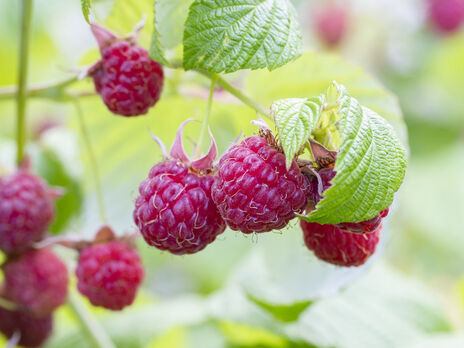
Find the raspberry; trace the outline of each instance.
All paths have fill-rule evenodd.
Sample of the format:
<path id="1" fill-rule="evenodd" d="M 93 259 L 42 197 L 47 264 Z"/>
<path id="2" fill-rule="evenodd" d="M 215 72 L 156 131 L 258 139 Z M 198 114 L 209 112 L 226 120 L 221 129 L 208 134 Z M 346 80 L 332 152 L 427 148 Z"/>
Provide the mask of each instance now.
<path id="1" fill-rule="evenodd" d="M 164 77 L 161 65 L 150 58 L 147 50 L 139 46 L 131 45 L 128 41 L 120 40 L 105 48 L 102 52 L 101 67 L 92 72 L 94 82 L 96 90 L 101 96 L 108 109 L 114 113 L 125 116 L 134 116 L 146 114 L 149 108 L 153 106 L 159 99 L 162 90 Z"/>
<path id="2" fill-rule="evenodd" d="M 320 9 L 316 13 L 315 23 L 316 31 L 319 37 L 326 45 L 330 47 L 337 46 L 343 39 L 346 33 L 347 27 L 347 13 L 345 8 L 338 6 L 334 5 L 330 5 Z"/>
<path id="3" fill-rule="evenodd" d="M 162 250 L 167 250 L 174 254 L 190 254 L 198 252 L 214 241 L 218 235 L 224 232 L 226 226 L 211 197 L 211 188 L 216 179 L 213 175 L 199 175 L 190 171 L 187 164 L 174 160 L 167 160 L 156 165 L 150 170 L 148 178 L 142 182 L 139 188 L 140 195 L 136 200 L 133 216 L 135 222 L 147 243 Z"/>
<path id="4" fill-rule="evenodd" d="M 38 250 L 31 250 L 17 258 L 9 260 L 2 266 L 4 273 L 7 293 L 9 298 L 20 306 L 22 310 L 27 311 L 36 316 L 44 316 L 49 314 L 66 301 L 67 295 L 68 278 L 66 266 L 57 256 L 47 249 L 42 249 Z"/>
<path id="5" fill-rule="evenodd" d="M 371 219 L 357 223 L 345 223 L 337 224 L 336 226 L 341 229 L 349 232 L 360 233 L 369 233 L 374 231 L 380 226 L 382 222 L 382 218 L 386 217 L 390 208 L 386 208 L 388 209 L 381 211 L 378 215 Z"/>
<path id="6" fill-rule="evenodd" d="M 442 32 L 447 33 L 452 32 L 458 29 L 464 21 L 464 0 L 429 0 L 429 18 L 435 28 Z"/>
<path id="7" fill-rule="evenodd" d="M 144 273 L 140 258 L 136 250 L 133 249 L 123 242 L 109 242 L 109 243 L 93 245 L 84 249 L 80 254 L 76 271 L 78 282 L 77 286 L 80 293 L 87 297 L 93 305 L 103 307 L 112 310 L 120 310 L 127 306 L 131 305 L 135 298 L 137 290 L 143 279 Z"/>
<path id="8" fill-rule="evenodd" d="M 311 223 L 301 220 L 300 224 L 303 231 L 304 241 L 308 249 L 313 251 L 318 258 L 326 262 L 336 265 L 348 267 L 349 266 L 359 266 L 365 263 L 370 256 L 374 253 L 379 240 L 380 227 L 374 232 L 367 234 L 357 234 L 344 231 L 333 225 L 322 225 L 315 223 Z"/>
<path id="9" fill-rule="evenodd" d="M 0 309 L 0 331 L 9 339 L 17 332 L 20 334 L 19 345 L 26 347 L 40 347 L 50 335 L 53 327 L 53 320 L 51 315 L 39 318 L 30 315 L 29 313 L 21 311 L 11 311 L 1 308 Z"/>
<path id="10" fill-rule="evenodd" d="M 53 193 L 40 178 L 31 174 L 27 170 L 21 169 L 12 175 L 7 177 L 0 178 L 0 249 L 7 254 L 12 254 L 21 252 L 30 247 L 33 243 L 42 239 L 47 229 L 54 217 Z"/>
<path id="11" fill-rule="evenodd" d="M 219 179 L 212 187 L 212 197 L 225 221 L 232 229 L 241 231 L 246 234 L 254 232 L 264 232 L 285 227 L 289 221 L 295 217 L 295 212 L 302 212 L 307 205 L 310 187 L 309 182 L 299 169 L 294 160 L 287 172 L 284 154 L 271 147 L 266 139 L 258 136 L 252 136 L 244 139 L 241 143 L 230 148 L 220 160 L 218 174 Z"/>

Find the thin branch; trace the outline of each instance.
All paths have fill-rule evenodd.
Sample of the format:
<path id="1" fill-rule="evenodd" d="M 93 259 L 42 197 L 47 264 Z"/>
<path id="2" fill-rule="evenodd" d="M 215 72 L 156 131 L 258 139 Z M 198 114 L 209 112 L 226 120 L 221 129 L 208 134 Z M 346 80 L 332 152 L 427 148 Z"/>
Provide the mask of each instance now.
<path id="1" fill-rule="evenodd" d="M 206 134 L 208 126 L 210 113 L 211 113 L 213 99 L 216 80 L 218 75 L 214 75 L 211 80 L 211 84 L 210 89 L 207 105 L 205 113 L 203 120 L 202 126 L 197 144 L 196 145 L 195 153 L 194 157 L 199 157 L 201 154 L 201 149 L 205 134 Z"/>
<path id="2" fill-rule="evenodd" d="M 80 129 L 83 140 L 89 157 L 91 170 L 94 178 L 96 189 L 97 200 L 101 219 L 103 223 L 107 222 L 104 205 L 103 193 L 100 176 L 98 168 L 98 164 L 96 158 L 85 123 L 82 110 L 80 106 L 79 102 L 77 98 L 73 98 L 74 103 L 76 107 L 77 116 Z"/>
<path id="3" fill-rule="evenodd" d="M 16 97 L 17 99 L 17 132 L 16 136 L 17 144 L 17 164 L 19 166 L 24 156 L 24 149 L 26 141 L 26 119 L 27 85 L 28 62 L 29 54 L 29 47 L 30 29 L 32 16 L 33 4 L 32 0 L 22 0 L 21 4 L 22 9 L 21 20 L 21 33 L 19 55 L 18 85 Z"/>
<path id="4" fill-rule="evenodd" d="M 111 340 L 107 333 L 104 330 L 101 325 L 91 313 L 87 308 L 85 308 L 82 302 L 78 297 L 74 290 L 70 292 L 68 302 L 69 306 L 85 331 L 90 339 L 91 339 L 95 347 L 100 348 L 116 348 L 115 344 Z"/>

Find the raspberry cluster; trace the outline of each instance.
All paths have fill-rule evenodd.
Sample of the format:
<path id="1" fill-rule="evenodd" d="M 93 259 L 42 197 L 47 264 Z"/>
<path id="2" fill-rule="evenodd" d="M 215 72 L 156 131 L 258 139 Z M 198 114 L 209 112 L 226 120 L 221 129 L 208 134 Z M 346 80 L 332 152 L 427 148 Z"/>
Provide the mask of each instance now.
<path id="1" fill-rule="evenodd" d="M 66 301 L 67 296 L 68 278 L 67 269 L 63 262 L 49 249 L 33 249 L 34 244 L 44 238 L 48 228 L 54 217 L 54 207 L 53 200 L 57 195 L 57 191 L 48 187 L 42 179 L 32 174 L 29 170 L 28 161 L 12 175 L 0 178 L 0 249 L 8 256 L 1 268 L 4 275 L 4 282 L 1 288 L 1 296 L 12 304 L 14 309 L 0 309 L 0 330 L 6 337 L 11 338 L 15 333 L 19 333 L 19 344 L 28 347 L 36 347 L 41 345 L 51 333 L 53 324 L 52 313 Z"/>

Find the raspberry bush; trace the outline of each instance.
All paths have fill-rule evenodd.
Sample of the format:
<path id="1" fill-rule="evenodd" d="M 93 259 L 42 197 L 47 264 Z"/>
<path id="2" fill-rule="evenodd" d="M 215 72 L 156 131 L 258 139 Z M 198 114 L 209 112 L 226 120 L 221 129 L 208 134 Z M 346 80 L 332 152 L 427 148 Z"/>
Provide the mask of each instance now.
<path id="1" fill-rule="evenodd" d="M 264 1 L 229 0 L 156 1 L 150 4 L 150 25 L 138 24 L 128 36 L 122 32 L 124 25 L 131 21 L 131 12 L 117 0 L 105 25 L 90 0 L 81 1 L 84 17 L 97 43 L 100 58 L 64 82 L 27 89 L 27 33 L 22 38 L 18 100 L 18 129 L 16 139 L 17 169 L 0 172 L 0 248 L 6 256 L 1 268 L 4 278 L 0 293 L 0 330 L 11 344 L 40 347 L 51 334 L 54 312 L 65 304 L 85 328 L 92 341 L 102 347 L 114 347 L 105 331 L 76 295 L 80 293 L 90 305 L 116 311 L 124 310 L 135 302 L 144 278 L 148 293 L 165 280 L 154 277 L 143 268 L 142 255 L 163 258 L 161 252 L 167 251 L 173 262 L 199 262 L 206 271 L 217 265 L 201 263 L 202 258 L 190 254 L 217 252 L 209 244 L 229 243 L 231 230 L 271 238 L 266 232 L 282 230 L 276 238 L 291 238 L 291 228 L 302 227 L 305 246 L 324 262 L 346 267 L 363 265 L 376 250 L 382 226 L 405 175 L 407 154 L 394 128 L 383 116 L 384 109 L 358 98 L 360 87 L 348 80 L 348 87 L 330 78 L 317 82 L 318 92 L 304 88 L 292 88 L 292 95 L 279 95 L 268 108 L 251 97 L 245 75 L 235 74 L 237 81 L 230 82 L 226 74 L 247 70 L 266 69 L 273 77 L 274 69 L 292 65 L 303 53 L 303 39 L 294 5 L 288 0 Z M 29 164 L 28 158 L 46 149 L 46 134 L 62 126 L 43 130 L 33 146 L 26 148 L 26 102 L 36 96 L 74 104 L 83 141 L 83 151 L 93 175 L 96 197 L 86 197 L 87 210 L 97 210 L 103 226 L 93 236 L 51 235 L 49 225 L 66 212 L 54 208 L 54 200 L 68 193 L 72 180 L 62 180 L 65 190 L 51 189 Z M 347 34 L 348 12 L 343 8 L 330 7 L 316 16 L 314 24 L 321 39 L 328 46 L 338 46 Z M 191 146 L 184 147 L 183 132 L 191 113 L 196 116 L 203 105 L 205 110 L 198 136 Z M 122 184 L 108 179 L 121 169 L 137 173 L 137 180 L 130 180 L 132 196 L 123 193 Z M 93 118 L 92 110 L 102 106 L 100 97 L 109 113 L 129 117 L 147 114 L 143 120 Z M 147 126 L 155 135 L 151 134 L 160 147 L 163 157 L 155 160 L 151 155 L 152 148 L 139 146 L 147 137 Z M 242 104 L 257 114 L 250 129 L 242 119 L 231 120 L 234 108 L 245 114 Z M 249 298 L 281 320 L 297 320 L 282 314 L 289 308 L 266 306 L 249 294 Z M 30 26 L 30 0 L 25 0 L 23 18 L 25 31 Z M 89 231 L 71 219 L 66 232 Z M 169 156 L 159 136 L 174 139 Z M 81 101 L 81 97 L 96 95 L 99 104 Z M 170 134 L 169 123 L 181 122 L 176 134 Z M 203 154 L 205 138 L 209 131 L 211 147 Z M 245 135 L 232 140 L 238 128 L 245 128 Z M 431 16 L 442 24 L 442 16 L 434 9 Z M 133 164 L 142 160 L 148 175 Z M 296 69 L 288 77 L 289 82 L 297 77 Z M 147 26 L 151 35 L 150 48 L 147 44 Z M 111 175 L 103 162 L 113 164 Z M 118 225 L 117 236 L 108 225 Z M 119 29 L 111 19 L 120 17 Z M 310 303 L 304 302 L 299 311 L 298 316 Z M 114 206 L 127 207 L 115 214 Z M 208 79 L 209 93 L 204 87 L 204 78 Z M 111 184 L 112 195 L 103 193 Z M 269 85 L 289 83 L 281 79 Z M 68 279 L 68 274 L 75 275 L 77 282 Z M 105 176 L 100 178 L 100 166 L 104 168 Z M 82 214 L 86 223 L 95 221 Z M 142 296 L 139 303 L 143 304 L 149 296 Z M 70 249 L 73 256 L 69 256 L 62 248 Z M 160 266 L 150 262 L 149 270 Z M 170 275 L 167 279 L 175 284 L 176 279 Z M 222 106 L 213 116 L 212 109 Z M 344 82 L 344 73 L 336 75 Z M 113 142 L 105 141 L 112 134 Z"/>

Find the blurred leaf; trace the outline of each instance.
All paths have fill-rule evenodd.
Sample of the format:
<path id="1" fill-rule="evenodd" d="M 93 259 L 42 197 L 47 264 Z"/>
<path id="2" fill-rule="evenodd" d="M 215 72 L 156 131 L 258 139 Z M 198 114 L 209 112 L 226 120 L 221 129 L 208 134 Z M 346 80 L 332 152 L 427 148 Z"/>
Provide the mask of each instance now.
<path id="1" fill-rule="evenodd" d="M 401 185 L 406 171 L 406 153 L 395 133 L 392 126 L 376 113 L 360 104 L 356 99 L 350 96 L 343 86 L 339 86 L 340 94 L 337 110 L 340 136 L 342 140 L 335 165 L 336 176 L 331 181 L 332 186 L 323 193 L 323 199 L 317 204 L 316 209 L 306 217 L 300 216 L 304 220 L 325 224 L 334 224 L 344 222 L 355 222 L 364 221 L 372 218 L 392 204 L 394 195 Z"/>
<path id="2" fill-rule="evenodd" d="M 238 347 L 254 347 L 285 348 L 289 347 L 287 340 L 273 333 L 258 327 L 254 327 L 232 322 L 221 322 L 219 325 L 227 340 Z"/>
<path id="3" fill-rule="evenodd" d="M 287 330 L 289 336 L 299 338 L 318 346 L 333 346 L 339 348 L 353 348 L 366 347 L 373 348 L 410 347 L 411 343 L 429 333 L 437 333 L 449 331 L 450 327 L 437 299 L 423 286 L 399 274 L 392 269 L 382 264 L 377 264 L 367 275 L 338 295 L 320 300 L 311 306 L 300 318 L 298 322 L 289 326 Z"/>
<path id="4" fill-rule="evenodd" d="M 296 302 L 290 305 L 273 305 L 267 302 L 262 301 L 252 296 L 253 295 L 248 295 L 248 298 L 253 302 L 265 310 L 269 312 L 277 319 L 285 322 L 289 322 L 296 321 L 299 317 L 301 313 L 305 310 L 313 303 L 312 301 Z"/>
<path id="5" fill-rule="evenodd" d="M 89 23 L 89 17 L 91 6 L 91 0 L 81 0 L 81 4 L 82 12 L 87 23 Z"/>
<path id="6" fill-rule="evenodd" d="M 67 225 L 71 219 L 79 214 L 82 206 L 83 200 L 81 189 L 79 184 L 66 170 L 56 154 L 50 148 L 45 148 L 39 153 L 39 157 L 37 161 L 37 172 L 47 181 L 50 186 L 55 186 L 64 189 L 65 194 L 55 201 L 56 207 L 56 217 L 49 229 L 52 233 L 57 234 L 61 232 Z"/>
<path id="7" fill-rule="evenodd" d="M 413 159 L 408 168 L 408 173 L 400 197 L 400 205 L 394 221 L 394 227 L 397 232 L 396 237 L 391 241 L 393 245 L 390 249 L 391 260 L 399 264 L 410 271 L 418 272 L 428 276 L 435 275 L 462 275 L 464 260 L 464 237 L 462 226 L 462 208 L 464 204 L 464 182 L 461 177 L 464 170 L 464 142 L 461 141 L 446 150 L 424 157 Z"/>
<path id="8" fill-rule="evenodd" d="M 154 9 L 154 17 L 153 30 L 150 47 L 150 57 L 154 60 L 159 62 L 164 65 L 168 66 L 170 65 L 166 58 L 165 59 L 164 51 L 160 39 L 160 34 L 157 25 L 157 13 L 156 4 L 159 2 L 155 0 Z"/>
<path id="9" fill-rule="evenodd" d="M 255 0 L 251 1 L 241 0 L 231 0 L 227 1 L 213 0 L 209 1 L 197 0 L 190 7 L 189 14 L 186 21 L 183 41 L 184 45 L 184 58 L 183 65 L 186 70 L 201 69 L 217 73 L 224 72 L 232 72 L 242 69 L 251 69 L 266 68 L 273 70 L 285 64 L 299 56 L 302 51 L 302 35 L 300 31 L 296 12 L 292 4 L 287 0 Z"/>
<path id="10" fill-rule="evenodd" d="M 294 156 L 298 152 L 308 139 L 312 130 L 316 127 L 322 108 L 324 101 L 324 96 L 319 97 L 305 98 L 298 98 L 282 99 L 274 102 L 271 107 L 277 130 L 277 134 L 282 145 L 286 158 L 287 169 L 289 168 Z"/>
<path id="11" fill-rule="evenodd" d="M 116 31 L 120 35 L 125 35 L 131 32 L 136 24 L 140 22 L 144 19 L 145 21 L 145 27 L 139 32 L 138 39 L 141 46 L 148 47 L 150 42 L 150 38 L 153 31 L 153 0 L 116 0 L 109 15 L 105 21 L 109 28 Z"/>
<path id="12" fill-rule="evenodd" d="M 464 347 L 464 334 L 460 333 L 455 333 L 451 334 L 443 334 L 429 335 L 422 338 L 413 343 L 412 345 L 404 346 L 404 348 L 460 348 Z"/>
<path id="13" fill-rule="evenodd" d="M 145 347 L 147 348 L 183 348 L 187 347 L 186 338 L 186 334 L 185 329 L 181 327 L 177 327 L 170 330 L 166 333 L 160 337 L 158 337 L 154 340 L 150 344 Z"/>

